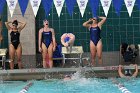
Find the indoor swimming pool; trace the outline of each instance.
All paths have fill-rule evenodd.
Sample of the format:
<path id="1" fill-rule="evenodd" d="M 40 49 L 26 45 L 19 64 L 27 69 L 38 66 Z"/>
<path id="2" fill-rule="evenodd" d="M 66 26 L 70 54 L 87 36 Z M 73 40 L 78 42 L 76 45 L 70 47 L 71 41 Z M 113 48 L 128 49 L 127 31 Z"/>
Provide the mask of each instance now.
<path id="1" fill-rule="evenodd" d="M 0 93 L 139 93 L 140 91 L 140 87 L 139 89 L 140 83 L 140 78 L 133 79 L 131 80 L 115 79 L 116 80 L 120 82 L 124 85 L 125 89 L 130 92 L 126 92 L 126 90 L 124 90 L 118 87 L 118 85 L 114 84 L 111 80 L 111 79 L 92 78 L 91 78 L 81 78 L 77 79 L 64 81 L 63 79 L 58 79 L 40 80 L 22 81 L 1 81 L 0 86 Z M 25 89 L 27 91 L 22 91 Z"/>

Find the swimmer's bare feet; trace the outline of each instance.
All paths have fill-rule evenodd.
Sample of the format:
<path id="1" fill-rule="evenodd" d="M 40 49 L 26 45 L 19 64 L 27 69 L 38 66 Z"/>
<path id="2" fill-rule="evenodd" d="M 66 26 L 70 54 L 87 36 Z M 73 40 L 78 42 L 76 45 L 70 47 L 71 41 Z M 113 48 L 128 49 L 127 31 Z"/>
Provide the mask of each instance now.
<path id="1" fill-rule="evenodd" d="M 104 64 L 102 62 L 102 58 L 101 60 L 100 58 L 98 64 L 100 65 Z"/>
<path id="2" fill-rule="evenodd" d="M 91 68 L 92 67 L 96 66 L 95 62 L 92 62 L 91 64 Z"/>

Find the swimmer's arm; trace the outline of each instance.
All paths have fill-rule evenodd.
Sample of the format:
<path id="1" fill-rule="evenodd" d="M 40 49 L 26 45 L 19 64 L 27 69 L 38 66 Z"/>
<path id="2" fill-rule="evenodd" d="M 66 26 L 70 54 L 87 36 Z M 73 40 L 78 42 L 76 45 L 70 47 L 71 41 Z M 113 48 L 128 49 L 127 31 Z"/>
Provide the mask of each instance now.
<path id="1" fill-rule="evenodd" d="M 101 27 L 106 20 L 106 17 L 100 17 L 98 18 L 102 20 L 98 23 L 98 27 L 99 25 L 100 29 Z"/>
<path id="2" fill-rule="evenodd" d="M 72 40 L 75 40 L 75 35 L 72 34 L 71 36 Z"/>
<path id="3" fill-rule="evenodd" d="M 39 37 L 38 42 L 38 47 L 41 48 L 41 44 L 42 34 L 43 30 L 41 28 L 39 31 L 38 39 Z"/>
<path id="4" fill-rule="evenodd" d="M 52 34 L 53 46 L 57 47 L 56 46 L 55 34 L 54 29 L 51 29 L 52 33 Z"/>
<path id="5" fill-rule="evenodd" d="M 91 27 L 91 24 L 88 23 L 92 21 L 91 17 L 89 20 L 83 23 L 83 26 L 89 28 Z"/>
<path id="6" fill-rule="evenodd" d="M 122 65 L 119 65 L 118 71 L 119 75 L 121 78 L 125 77 L 125 76 L 122 72 L 122 67 L 123 69 Z"/>
<path id="7" fill-rule="evenodd" d="M 18 26 L 18 30 L 20 31 L 25 27 L 26 23 L 27 22 L 21 22 L 19 21 L 17 22 L 21 24 L 19 28 Z"/>
<path id="8" fill-rule="evenodd" d="M 61 37 L 61 41 L 62 45 L 65 45 L 64 39 L 66 34 L 63 34 Z"/>
<path id="9" fill-rule="evenodd" d="M 5 22 L 5 24 L 8 30 L 8 32 L 11 28 L 9 24 L 13 22 L 10 21 L 9 22 Z"/>
<path id="10" fill-rule="evenodd" d="M 135 67 L 135 71 L 133 75 L 131 76 L 136 77 L 137 77 L 138 73 L 138 67 L 136 63 L 134 66 Z"/>

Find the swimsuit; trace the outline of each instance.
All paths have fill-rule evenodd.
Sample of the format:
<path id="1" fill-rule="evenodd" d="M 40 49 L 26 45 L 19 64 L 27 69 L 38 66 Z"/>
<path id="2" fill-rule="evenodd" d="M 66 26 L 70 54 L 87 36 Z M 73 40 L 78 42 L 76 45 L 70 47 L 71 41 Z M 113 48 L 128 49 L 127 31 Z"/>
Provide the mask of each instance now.
<path id="1" fill-rule="evenodd" d="M 101 38 L 100 35 L 101 31 L 99 27 L 98 26 L 96 27 L 91 27 L 90 30 L 90 39 L 95 45 L 96 47 L 98 43 L 98 42 Z"/>
<path id="2" fill-rule="evenodd" d="M 15 47 L 13 48 L 17 49 L 19 44 L 20 44 L 20 38 L 19 40 L 20 36 L 20 33 L 17 31 L 13 31 L 10 33 L 11 39 L 11 44 Z"/>
<path id="3" fill-rule="evenodd" d="M 42 35 L 42 41 L 46 46 L 48 48 L 52 41 L 52 32 L 51 31 L 47 32 L 44 32 L 43 30 Z"/>

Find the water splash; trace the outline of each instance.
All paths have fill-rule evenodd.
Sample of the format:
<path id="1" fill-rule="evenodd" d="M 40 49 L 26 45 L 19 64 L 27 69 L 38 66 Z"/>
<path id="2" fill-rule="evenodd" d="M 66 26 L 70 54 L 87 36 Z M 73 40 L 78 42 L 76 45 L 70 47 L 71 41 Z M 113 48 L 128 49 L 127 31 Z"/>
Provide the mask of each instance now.
<path id="1" fill-rule="evenodd" d="M 84 74 L 86 73 L 85 68 L 84 67 L 80 67 L 77 72 L 72 75 L 71 79 L 74 79 L 72 80 L 77 79 L 85 78 Z"/>

